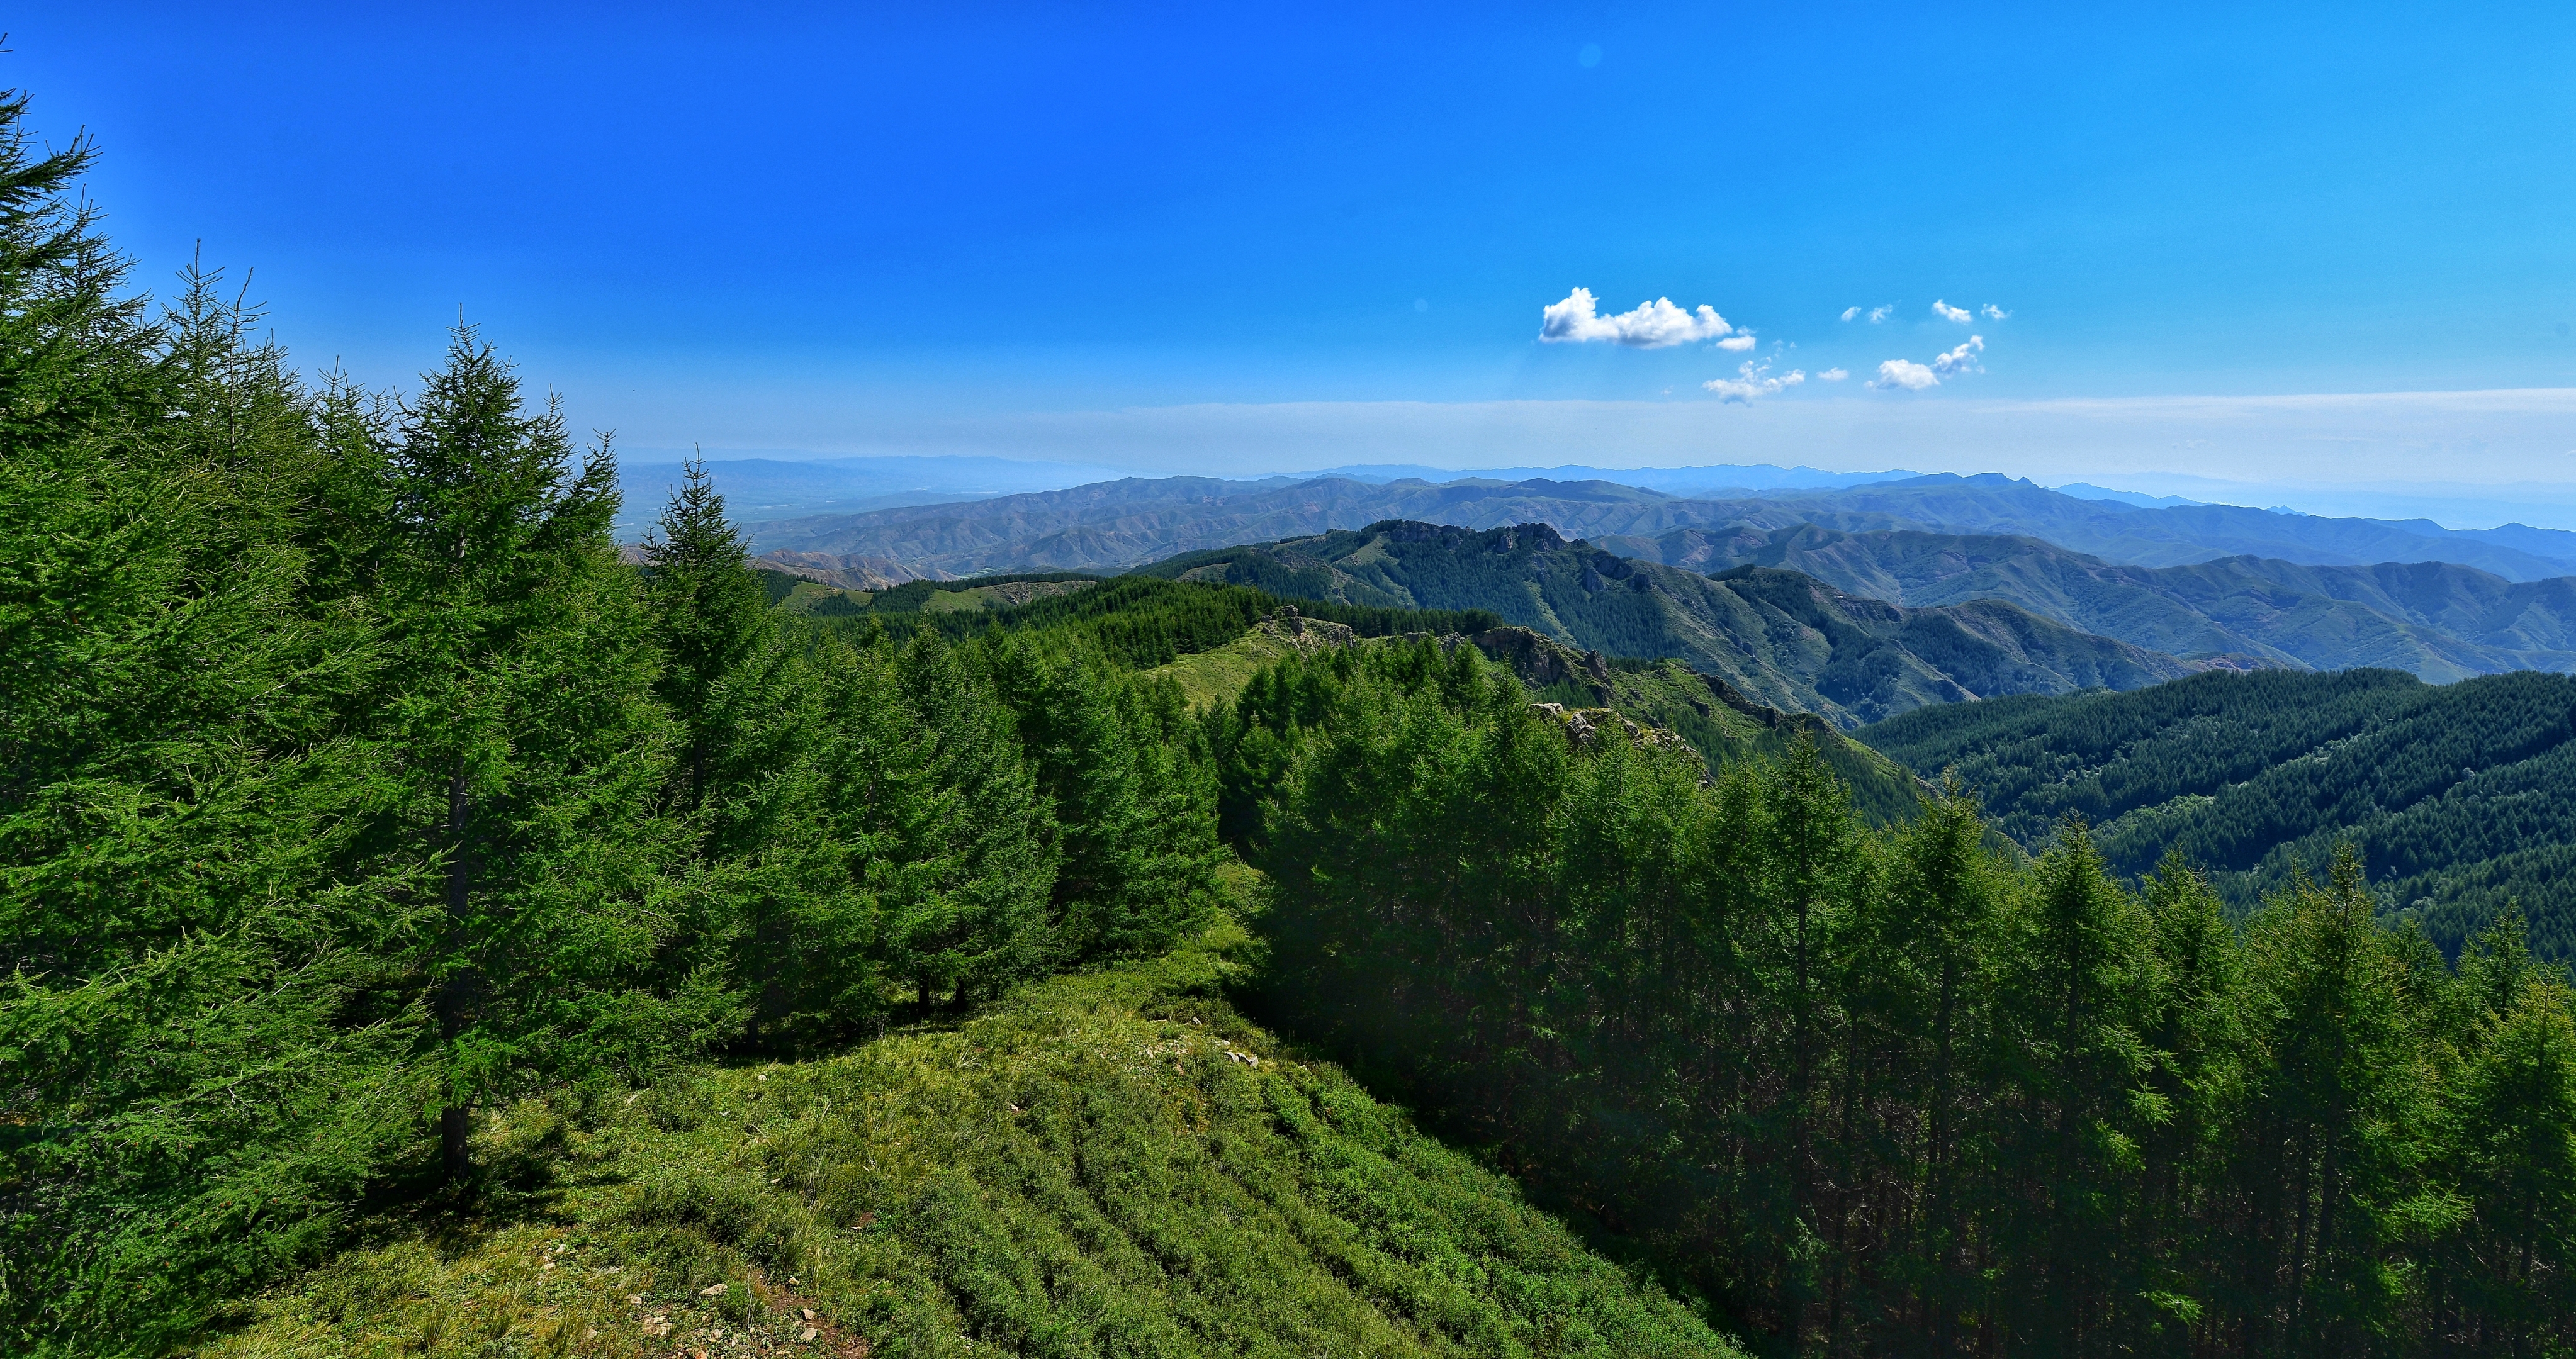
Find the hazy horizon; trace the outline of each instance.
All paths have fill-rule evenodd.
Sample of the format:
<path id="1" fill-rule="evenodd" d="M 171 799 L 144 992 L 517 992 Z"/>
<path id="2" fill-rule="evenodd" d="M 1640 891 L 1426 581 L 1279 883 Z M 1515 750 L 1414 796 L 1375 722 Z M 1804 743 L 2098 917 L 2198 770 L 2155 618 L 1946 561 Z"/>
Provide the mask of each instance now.
<path id="1" fill-rule="evenodd" d="M 290 6 L 251 17 L 150 5 L 55 9 L 13 27 L 10 75 L 56 140 L 86 128 L 106 153 L 86 188 L 149 284 L 198 258 L 249 284 L 298 362 L 393 386 L 430 367 L 460 314 L 563 403 L 573 423 L 647 445 L 986 456 L 1239 476 L 1333 463 L 1911 466 L 2140 487 L 2221 483 L 2331 503 L 2576 512 L 2576 259 L 2560 227 L 2576 209 L 2576 148 L 2550 130 L 2576 111 L 2576 12 L 2372 18 L 2283 12 L 1730 14 L 1701 11 L 901 12 L 810 8 L 611 24 L 576 9 L 463 10 L 448 24 Z"/>

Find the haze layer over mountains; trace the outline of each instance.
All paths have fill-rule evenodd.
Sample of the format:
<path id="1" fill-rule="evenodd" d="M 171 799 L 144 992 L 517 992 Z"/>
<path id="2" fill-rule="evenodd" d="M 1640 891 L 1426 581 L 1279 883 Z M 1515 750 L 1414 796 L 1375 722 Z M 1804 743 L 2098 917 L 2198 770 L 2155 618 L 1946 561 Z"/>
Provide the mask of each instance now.
<path id="1" fill-rule="evenodd" d="M 1004 489 L 1082 470 L 988 459 L 855 459 L 843 464 L 714 463 L 774 511 L 746 526 L 756 552 L 809 578 L 851 588 L 1030 571 L 1128 572 L 1187 555 L 1265 543 L 1309 568 L 1357 549 L 1321 536 L 1401 523 L 1485 530 L 1544 524 L 1557 538 L 1530 583 L 1563 565 L 1574 581 L 1618 579 L 1662 613 L 1641 631 L 1632 600 L 1614 609 L 1493 583 L 1455 598 L 1384 590 L 1345 573 L 1319 597 L 1359 599 L 1371 591 L 1421 607 L 1488 607 L 1574 644 L 1681 656 L 1780 702 L 1855 723 L 1927 702 L 2102 685 L 2124 689 L 2197 669 L 2393 667 L 2434 682 L 2519 669 L 2576 670 L 2576 533 L 2511 525 L 2462 531 L 2428 521 L 2336 518 L 2145 496 L 2080 485 L 2057 491 L 1994 474 L 1828 473 L 1809 468 L 1547 469 L 1557 475 L 1430 478 L 1426 467 L 1353 467 L 1314 477 L 1109 479 L 1044 491 Z M 1819 621 L 1875 617 L 1863 604 L 1898 606 L 1872 632 L 1958 626 L 2012 653 L 1946 669 L 1913 652 L 1838 695 L 1816 687 L 1840 642 Z M 1713 624 L 1709 576 L 1722 595 L 1804 599 L 1805 622 Z M 865 490 L 875 505 L 852 513 L 798 512 Z M 1590 563 L 1611 556 L 1671 569 L 1650 572 Z M 1881 636 L 1859 655 L 1895 645 Z M 639 464 L 629 480 L 660 474 Z"/>

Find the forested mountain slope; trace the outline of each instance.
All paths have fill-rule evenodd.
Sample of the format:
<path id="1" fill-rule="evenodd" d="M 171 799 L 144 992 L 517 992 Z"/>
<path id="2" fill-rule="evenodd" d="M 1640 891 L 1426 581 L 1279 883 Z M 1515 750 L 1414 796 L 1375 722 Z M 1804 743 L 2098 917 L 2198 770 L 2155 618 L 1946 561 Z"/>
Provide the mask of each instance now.
<path id="1" fill-rule="evenodd" d="M 2576 962 L 2576 677 L 2525 672 L 2429 686 L 2399 672 L 2363 670 L 2332 674 L 2208 674 L 2131 693 L 2012 698 L 1917 711 L 1865 729 L 1858 736 L 1929 779 L 1954 769 L 1979 796 L 1998 827 L 2029 848 L 2043 846 L 2069 812 L 2095 822 L 2095 838 L 2115 872 L 2144 875 L 2169 851 L 2196 862 L 2240 909 L 2304 871 L 2319 872 L 2339 842 L 2357 848 L 2383 914 L 2413 913 L 2445 950 L 2455 950 L 2511 899 L 2522 903 L 2535 952 Z"/>
<path id="2" fill-rule="evenodd" d="M 2137 687 L 2189 672 L 2174 658 L 2063 627 L 2008 604 L 1987 600 L 1944 609 L 1909 609 L 1846 596 L 1794 572 L 1747 568 L 1717 578 L 1622 558 L 1537 524 L 1482 531 L 1399 521 L 1278 543 L 1183 555 L 1155 564 L 1140 574 L 1253 584 L 1291 596 L 1440 609 L 1483 609 L 1580 649 L 1625 656 L 1679 658 L 1767 707 L 1816 713 L 1847 727 L 1923 704 L 1994 694 Z"/>
<path id="3" fill-rule="evenodd" d="M 1803 739 L 1850 788 L 1854 804 L 1874 825 L 1899 821 L 1914 814 L 1927 787 L 1893 761 L 1810 713 L 1781 711 L 1754 702 L 1723 681 L 1672 659 L 1606 658 L 1596 652 L 1582 653 L 1527 628 L 1502 625 L 1464 636 L 1452 633 L 1434 640 L 1445 649 L 1468 643 L 1519 680 L 1533 703 L 1555 703 L 1572 710 L 1604 710 L 1683 739 L 1715 770 L 1782 757 Z M 1177 683 L 1196 709 L 1222 709 L 1239 701 L 1247 687 L 1266 670 L 1285 660 L 1338 649 L 1411 645 L 1427 635 L 1363 637 L 1345 625 L 1301 616 L 1293 606 L 1255 624 L 1243 637 L 1220 647 L 1190 654 L 1148 672 L 1147 678 Z"/>
<path id="4" fill-rule="evenodd" d="M 2184 657 L 2236 654 L 2288 667 L 2327 670 L 2370 666 L 2403 669 L 2433 683 L 2515 669 L 2576 669 L 2576 577 L 2519 582 L 2449 563 L 2385 563 L 2369 566 L 2317 566 L 2253 557 L 2232 557 L 2186 566 L 2152 567 L 2114 564 L 2031 537 L 1877 530 L 1854 533 L 1803 525 L 1767 531 L 1676 531 L 1652 540 L 1604 540 L 1602 547 L 1712 572 L 1746 564 L 1801 571 L 1848 593 L 1912 606 L 1939 606 L 1983 598 L 2001 598 L 2071 627 Z"/>
<path id="5" fill-rule="evenodd" d="M 1270 808 L 1245 850 L 1270 876 L 1269 965 L 1256 994 L 1272 1016 L 1453 1136 L 1516 1168 L 1538 1197 L 1585 1217 L 1706 1295 L 1773 1353 L 1831 1355 L 2426 1356 L 2557 1353 L 2576 1340 L 2576 1028 L 2561 970 L 2533 964 L 2510 917 L 2469 944 L 2453 967 L 2417 932 L 2376 922 L 2371 888 L 2348 855 L 2232 927 L 2206 884 L 2177 867 L 2134 889 L 2109 876 L 2093 840 L 2069 826 L 2032 858 L 1995 852 L 1969 799 L 1944 796 L 1894 831 L 1865 832 L 1816 760 L 1738 766 L 1708 786 L 1696 762 L 1637 742 L 1571 745 L 1509 690 L 1395 653 L 1345 651 L 1286 660 L 1251 686 L 1219 745 L 1226 797 Z"/>

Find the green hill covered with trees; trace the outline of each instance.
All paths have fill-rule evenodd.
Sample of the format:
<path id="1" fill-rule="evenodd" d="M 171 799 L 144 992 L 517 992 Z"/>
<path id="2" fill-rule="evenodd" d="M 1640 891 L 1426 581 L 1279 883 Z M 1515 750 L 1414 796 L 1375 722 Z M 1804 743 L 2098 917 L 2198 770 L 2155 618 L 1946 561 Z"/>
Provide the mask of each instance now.
<path id="1" fill-rule="evenodd" d="M 1442 636 L 1496 630 L 1482 563 L 1440 546 L 1403 599 L 1318 603 L 1313 613 L 1386 644 L 1298 650 L 1198 706 L 1159 668 L 1237 641 L 1279 598 L 1246 585 L 1134 577 L 1014 600 L 1010 581 L 879 584 L 803 610 L 759 576 L 704 478 L 686 479 L 635 563 L 620 559 L 611 451 L 581 447 L 470 329 L 411 393 L 306 383 L 205 274 L 155 312 L 71 196 L 87 148 L 37 155 L 15 98 L 0 102 L 0 1349 L 14 1355 L 240 1353 L 1039 1355 L 1724 1353 L 1715 1325 L 1775 1353 L 2547 1354 L 2576 1347 L 2576 1042 L 2568 993 L 2506 911 L 2449 960 L 2344 857 L 2235 924 L 2179 857 L 2133 892 L 2071 822 L 2032 859 L 1996 841 L 1962 794 L 1874 828 L 1811 736 L 1720 767 L 1654 732 L 1534 707 L 1532 686 L 1690 705 L 1671 665 L 1545 675 Z M 2451 737 L 2365 746 L 2406 716 L 2354 696 L 2352 730 L 2208 726 L 2211 759 L 2301 744 L 2293 770 L 2367 754 L 2383 806 L 2461 776 L 2505 827 L 2566 724 L 2562 691 L 2494 681 Z M 1524 531 L 1490 557 L 1531 573 L 1528 600 L 1654 593 Z M 1781 572 L 1705 584 L 1841 656 Z M 1864 649 L 1905 681 L 1915 623 L 1893 613 Z"/>
<path id="2" fill-rule="evenodd" d="M 1797 572 L 1748 568 L 1714 577 L 1626 558 L 1562 536 L 1543 522 L 1480 531 L 1390 520 L 1360 530 L 1182 555 L 1143 569 L 1142 574 L 1261 587 L 1278 594 L 1358 605 L 1484 610 L 1575 647 L 1611 655 L 1678 658 L 1766 707 L 1816 714 L 1847 728 L 1914 707 L 1994 694 L 2070 692 L 2095 685 L 2129 689 L 2190 672 L 2173 657 L 2071 630 L 2001 601 L 1984 600 L 1940 609 L 1908 609 L 1847 596 Z"/>
<path id="3" fill-rule="evenodd" d="M 2576 962 L 2576 677 L 2522 671 L 2434 687 L 2392 670 L 2330 674 L 2211 674 L 2134 693 L 2018 698 L 1921 711 L 1863 730 L 1861 738 L 1930 779 L 1954 768 L 2005 833 L 2036 851 L 2069 812 L 2087 818 L 2113 872 L 2142 876 L 2173 852 L 2208 870 L 2214 885 L 2241 911 L 2303 874 L 2321 874 L 2338 843 L 2356 849 L 2381 915 L 2416 920 L 2446 952 L 2455 952 L 2508 902 L 2519 901 L 2540 957 Z"/>

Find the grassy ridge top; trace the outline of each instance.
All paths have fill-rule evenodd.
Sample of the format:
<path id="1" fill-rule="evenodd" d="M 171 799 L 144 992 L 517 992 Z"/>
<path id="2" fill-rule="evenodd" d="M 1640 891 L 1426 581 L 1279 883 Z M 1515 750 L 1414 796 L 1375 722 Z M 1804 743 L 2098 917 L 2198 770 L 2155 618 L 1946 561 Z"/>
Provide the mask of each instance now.
<path id="1" fill-rule="evenodd" d="M 1054 1355 L 1730 1355 L 1737 1352 L 1686 1308 L 1591 1252 L 1499 1175 L 1423 1136 L 1331 1066 L 1299 1061 L 1219 997 L 1237 928 L 1158 961 L 1039 984 L 959 1025 L 904 1031 L 826 1061 L 690 1073 L 629 1096 L 520 1105 L 493 1123 L 492 1163 L 510 1173 L 479 1218 L 401 1217 L 374 1223 L 370 1242 L 254 1305 L 242 1330 L 200 1352 L 212 1356 L 714 1353 L 743 1345 L 768 1354 L 914 1356 L 1001 1352 Z"/>
<path id="2" fill-rule="evenodd" d="M 1648 660 L 1624 658 L 1595 667 L 1580 653 L 1526 629 L 1503 628 L 1478 634 L 1477 643 L 1491 661 L 1513 670 L 1534 702 L 1557 702 L 1576 709 L 1601 708 L 1680 736 L 1714 768 L 1750 760 L 1781 757 L 1802 736 L 1814 743 L 1827 765 L 1849 786 L 1857 810 L 1874 825 L 1908 819 L 1918 808 L 1920 789 L 1915 777 L 1893 759 L 1844 735 L 1820 718 L 1763 707 L 1676 659 Z M 1403 646 L 1402 638 L 1338 638 L 1328 626 L 1291 631 L 1265 621 L 1224 646 L 1198 651 L 1147 672 L 1150 677 L 1174 682 L 1194 709 L 1234 701 L 1262 669 L 1300 653 L 1334 645 Z"/>

